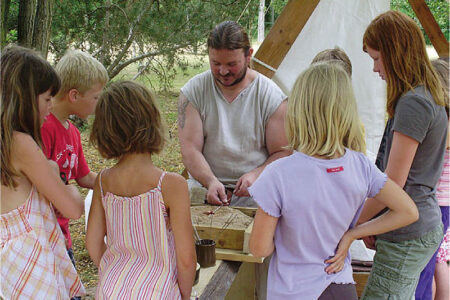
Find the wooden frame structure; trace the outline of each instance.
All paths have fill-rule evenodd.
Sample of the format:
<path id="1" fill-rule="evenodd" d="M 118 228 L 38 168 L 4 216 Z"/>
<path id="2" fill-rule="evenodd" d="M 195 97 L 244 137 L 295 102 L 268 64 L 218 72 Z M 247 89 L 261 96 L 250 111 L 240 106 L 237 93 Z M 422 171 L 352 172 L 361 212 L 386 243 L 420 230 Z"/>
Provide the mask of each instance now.
<path id="1" fill-rule="evenodd" d="M 256 53 L 252 61 L 254 69 L 268 77 L 272 78 L 274 74 L 310 17 L 320 0 L 289 0 L 278 18 Z M 425 0 L 408 0 L 436 51 L 440 57 L 449 57 L 449 44 L 432 14 Z"/>

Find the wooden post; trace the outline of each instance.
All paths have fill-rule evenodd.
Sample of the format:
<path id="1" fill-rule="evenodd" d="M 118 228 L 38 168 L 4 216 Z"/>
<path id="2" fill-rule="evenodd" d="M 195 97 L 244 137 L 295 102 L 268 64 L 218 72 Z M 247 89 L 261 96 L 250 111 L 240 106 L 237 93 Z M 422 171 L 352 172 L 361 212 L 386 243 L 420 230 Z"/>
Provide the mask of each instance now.
<path id="1" fill-rule="evenodd" d="M 427 5 L 424 0 L 408 0 L 411 6 L 419 20 L 436 51 L 440 57 L 449 57 L 449 44 L 436 21 Z"/>
<path id="2" fill-rule="evenodd" d="M 276 73 L 263 65 L 264 63 L 274 69 L 278 68 L 287 53 L 306 23 L 319 2 L 319 0 L 289 0 L 283 10 L 255 55 L 255 60 L 253 60 L 253 67 L 254 69 L 270 78 Z M 263 64 L 259 63 L 260 60 Z"/>

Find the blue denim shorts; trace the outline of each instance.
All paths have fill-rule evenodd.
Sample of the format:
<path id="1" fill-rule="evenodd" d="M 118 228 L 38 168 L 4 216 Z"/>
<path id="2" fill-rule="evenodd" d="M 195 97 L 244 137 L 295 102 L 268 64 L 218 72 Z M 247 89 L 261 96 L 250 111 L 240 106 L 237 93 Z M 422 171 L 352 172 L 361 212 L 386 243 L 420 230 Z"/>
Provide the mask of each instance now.
<path id="1" fill-rule="evenodd" d="M 393 242 L 380 239 L 376 241 L 376 245 L 377 251 L 375 255 L 373 267 L 361 299 L 402 299 L 409 300 L 413 297 L 418 281 L 421 272 L 428 262 L 438 247 L 443 237 L 442 223 L 439 226 L 419 238 L 398 242 Z"/>

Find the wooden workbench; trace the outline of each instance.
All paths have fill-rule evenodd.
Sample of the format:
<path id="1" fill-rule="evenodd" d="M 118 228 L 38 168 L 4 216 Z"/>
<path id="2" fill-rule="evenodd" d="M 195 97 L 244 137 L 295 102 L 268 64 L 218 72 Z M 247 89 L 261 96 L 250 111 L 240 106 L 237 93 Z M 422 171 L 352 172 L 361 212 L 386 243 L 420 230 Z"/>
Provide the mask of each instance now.
<path id="1" fill-rule="evenodd" d="M 255 279 L 255 263 L 248 262 L 228 261 L 217 260 L 215 266 L 208 268 L 202 268 L 200 272 L 200 278 L 198 284 L 192 288 L 196 290 L 200 300 L 212 299 L 239 300 L 243 300 L 254 299 Z M 370 272 L 353 271 L 353 276 L 356 283 L 357 295 L 360 297 L 367 281 Z"/>
<path id="2" fill-rule="evenodd" d="M 200 275 L 199 282 L 193 288 L 197 293 L 200 300 L 213 299 L 222 300 L 220 299 L 231 300 L 241 300 L 254 299 L 255 278 L 254 273 L 255 268 L 254 263 L 233 261 L 229 261 L 217 260 L 215 266 L 208 268 L 202 268 L 200 271 Z"/>

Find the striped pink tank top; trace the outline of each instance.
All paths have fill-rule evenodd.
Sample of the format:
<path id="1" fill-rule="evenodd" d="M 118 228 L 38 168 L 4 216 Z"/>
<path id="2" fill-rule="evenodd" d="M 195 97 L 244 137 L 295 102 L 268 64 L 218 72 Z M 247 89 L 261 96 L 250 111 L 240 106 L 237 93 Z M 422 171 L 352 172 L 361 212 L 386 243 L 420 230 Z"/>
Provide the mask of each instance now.
<path id="1" fill-rule="evenodd" d="M 438 201 L 439 206 L 450 206 L 450 150 L 446 149 L 444 158 L 444 162 L 442 172 L 436 188 L 437 188 L 436 193 L 436 197 Z"/>
<path id="2" fill-rule="evenodd" d="M 101 172 L 99 179 L 103 205 L 105 212 L 107 231 L 107 249 L 101 259 L 99 267 L 99 280 L 95 299 L 181 299 L 181 295 L 178 287 L 174 239 L 165 205 L 162 198 L 161 185 L 165 172 L 163 172 L 159 180 L 157 187 L 143 194 L 131 197 L 124 197 L 115 195 L 109 192 L 103 193 L 101 182 Z"/>

